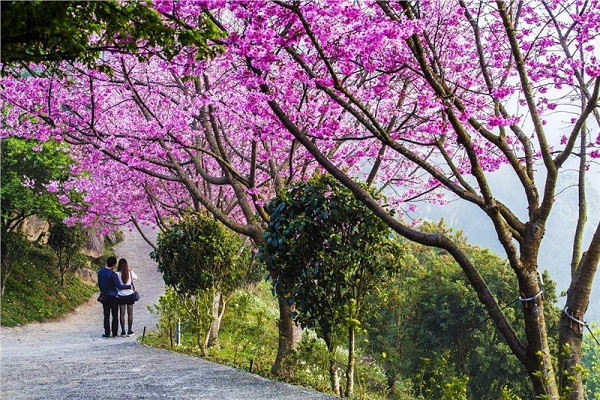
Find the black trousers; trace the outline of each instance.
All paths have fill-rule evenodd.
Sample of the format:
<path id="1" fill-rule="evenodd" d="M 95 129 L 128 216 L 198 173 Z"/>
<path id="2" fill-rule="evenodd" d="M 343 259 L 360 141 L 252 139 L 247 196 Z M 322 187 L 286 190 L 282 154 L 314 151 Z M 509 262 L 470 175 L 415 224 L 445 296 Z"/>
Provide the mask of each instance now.
<path id="1" fill-rule="evenodd" d="M 119 320 L 118 313 L 119 309 L 118 298 L 115 296 L 107 296 L 105 302 L 103 303 L 104 319 L 104 327 L 105 335 L 110 336 L 112 331 L 112 336 L 117 336 L 118 332 L 118 328 Z M 110 319 L 112 313 L 112 322 Z"/>

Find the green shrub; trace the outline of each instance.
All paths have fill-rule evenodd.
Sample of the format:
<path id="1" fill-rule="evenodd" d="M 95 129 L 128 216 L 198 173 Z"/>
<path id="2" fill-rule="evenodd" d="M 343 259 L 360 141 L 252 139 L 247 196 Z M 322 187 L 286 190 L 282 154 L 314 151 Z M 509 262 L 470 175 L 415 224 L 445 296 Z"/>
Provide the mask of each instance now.
<path id="1" fill-rule="evenodd" d="M 260 283 L 250 292 L 239 290 L 233 295 L 228 305 L 228 309 L 224 317 L 221 330 L 221 348 L 212 350 L 209 354 L 210 359 L 265 376 L 268 376 L 276 355 L 278 336 L 276 321 L 278 317 L 275 300 L 270 294 L 267 283 Z M 268 296 L 257 295 L 260 291 Z"/>
<path id="2" fill-rule="evenodd" d="M 331 392 L 330 376 L 328 370 L 328 352 L 324 340 L 318 338 L 315 332 L 311 330 L 304 330 L 301 341 L 298 346 L 297 350 L 289 357 L 285 361 L 284 367 L 292 373 L 288 380 L 289 383 L 311 388 L 319 391 L 328 393 Z"/>

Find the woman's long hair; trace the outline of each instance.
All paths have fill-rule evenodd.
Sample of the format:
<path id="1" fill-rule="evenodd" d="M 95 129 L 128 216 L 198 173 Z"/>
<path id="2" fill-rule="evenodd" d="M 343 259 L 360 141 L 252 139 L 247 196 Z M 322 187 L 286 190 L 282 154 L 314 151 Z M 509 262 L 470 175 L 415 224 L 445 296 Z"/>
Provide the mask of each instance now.
<path id="1" fill-rule="evenodd" d="M 119 260 L 118 265 L 118 270 L 121 274 L 121 279 L 123 284 L 127 284 L 130 278 L 130 274 L 127 261 L 127 260 L 123 258 Z"/>

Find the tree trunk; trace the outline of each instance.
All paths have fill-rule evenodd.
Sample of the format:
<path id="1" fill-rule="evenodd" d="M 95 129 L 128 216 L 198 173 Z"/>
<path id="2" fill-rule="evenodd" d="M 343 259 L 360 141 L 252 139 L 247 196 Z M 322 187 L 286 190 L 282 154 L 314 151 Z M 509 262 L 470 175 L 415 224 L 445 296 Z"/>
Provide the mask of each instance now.
<path id="1" fill-rule="evenodd" d="M 345 397 L 349 398 L 352 396 L 354 387 L 354 380 L 355 358 L 355 327 L 352 323 L 348 329 L 349 333 L 348 340 L 348 361 L 346 373 L 346 386 Z"/>
<path id="2" fill-rule="evenodd" d="M 586 177 L 586 169 L 587 159 L 585 150 L 587 146 L 587 131 L 586 124 L 584 123 L 580 137 L 580 150 L 578 178 L 578 217 L 573 242 L 573 247 L 571 261 L 571 280 L 575 279 L 577 271 L 581 258 L 583 235 L 587 219 Z M 585 108 L 585 100 L 581 107 Z"/>
<path id="3" fill-rule="evenodd" d="M 538 281 L 537 270 L 533 270 L 529 273 L 524 274 L 525 278 L 520 282 L 520 286 L 522 293 L 521 300 L 523 308 L 527 341 L 525 363 L 524 363 L 536 394 L 546 396 L 551 400 L 558 400 L 559 396 L 555 371 L 552 362 L 551 352 L 548 343 L 547 329 L 544 315 L 543 298 L 541 294 L 541 287 Z"/>
<path id="4" fill-rule="evenodd" d="M 560 326 L 559 354 L 561 354 L 561 361 L 559 367 L 560 390 L 562 395 L 565 400 L 580 400 L 584 399 L 584 390 L 582 380 L 581 368 L 582 364 L 581 355 L 581 349 L 583 332 L 584 326 L 570 319 L 563 316 Z M 576 319 L 581 320 L 579 315 L 570 315 Z M 569 349 L 569 351 L 562 351 L 565 349 Z"/>
<path id="5" fill-rule="evenodd" d="M 341 391 L 340 382 L 337 369 L 336 362 L 336 347 L 333 342 L 331 335 L 326 335 L 324 339 L 325 340 L 328 352 L 328 368 L 330 377 L 330 381 L 332 392 L 337 396 L 341 397 Z"/>
<path id="6" fill-rule="evenodd" d="M 196 338 L 198 345 L 201 350 L 201 356 L 205 358 L 208 354 L 207 343 L 207 334 L 203 334 L 204 329 L 199 329 Z M 201 306 L 197 298 L 193 299 L 193 312 L 195 320 L 200 326 L 204 327 L 201 322 L 204 314 L 204 310 Z"/>
<path id="7" fill-rule="evenodd" d="M 568 400 L 579 400 L 584 398 L 583 386 L 581 372 L 581 348 L 583 332 L 585 326 L 584 315 L 588 305 L 592 284 L 600 259 L 600 222 L 597 227 L 587 252 L 583 253 L 581 261 L 569 288 L 565 308 L 560 325 L 559 342 L 559 367 L 561 390 L 564 398 Z M 569 351 L 564 351 L 567 347 Z"/>
<path id="8" fill-rule="evenodd" d="M 278 326 L 279 334 L 278 349 L 275 361 L 271 369 L 271 372 L 274 376 L 291 377 L 291 372 L 288 367 L 285 367 L 285 361 L 291 352 L 295 350 L 302 337 L 302 329 L 293 321 L 291 316 L 292 308 L 287 302 L 286 300 L 278 296 L 279 312 L 280 313 Z"/>
<path id="9" fill-rule="evenodd" d="M 211 316 L 211 322 L 205 340 L 205 347 L 208 348 L 214 347 L 217 348 L 219 347 L 219 335 L 220 327 L 225 308 L 225 304 L 221 290 L 216 290 L 213 295 L 213 300 L 211 310 L 210 312 Z"/>
<path id="10" fill-rule="evenodd" d="M 574 236 L 571 263 L 571 286 L 569 290 L 564 312 L 561 321 L 559 331 L 559 378 L 561 395 L 567 400 L 578 400 L 584 398 L 584 391 L 580 366 L 582 365 L 581 354 L 581 347 L 585 324 L 583 317 L 587 307 L 588 297 L 585 292 L 590 293 L 593 274 L 589 280 L 580 278 L 581 267 L 590 267 L 583 264 L 588 253 L 584 253 L 581 257 L 583 233 L 587 219 L 587 203 L 585 190 L 586 186 L 586 169 L 587 159 L 585 149 L 587 145 L 587 131 L 585 123 L 580 136 L 580 159 L 578 179 L 578 218 Z M 582 108 L 586 107 L 583 101 Z"/>

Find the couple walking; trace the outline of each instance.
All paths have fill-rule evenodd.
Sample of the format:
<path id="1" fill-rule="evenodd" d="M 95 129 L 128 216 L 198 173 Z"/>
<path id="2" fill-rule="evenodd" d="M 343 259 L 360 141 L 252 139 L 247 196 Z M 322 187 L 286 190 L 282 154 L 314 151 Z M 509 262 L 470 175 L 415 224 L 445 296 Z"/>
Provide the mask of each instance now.
<path id="1" fill-rule="evenodd" d="M 129 267 L 125 259 L 120 259 L 118 263 L 117 273 L 114 270 L 118 260 L 112 256 L 107 258 L 106 266 L 102 268 L 98 272 L 98 285 L 105 298 L 103 302 L 104 322 L 104 334 L 101 336 L 105 338 L 113 337 L 117 337 L 118 332 L 119 322 L 121 326 L 121 336 L 130 336 L 134 334 L 132 329 L 133 321 L 133 305 L 136 301 L 134 294 L 133 280 L 137 279 L 135 272 Z M 127 314 L 127 334 L 125 330 L 125 314 Z M 112 315 L 112 323 L 109 319 Z"/>

